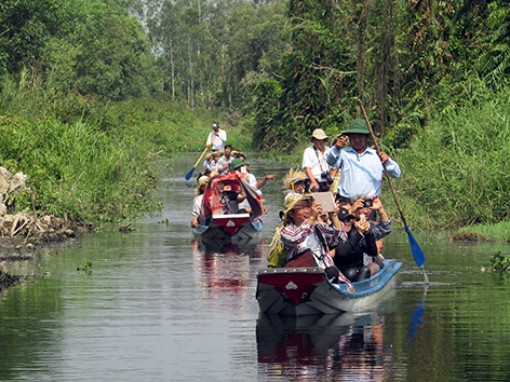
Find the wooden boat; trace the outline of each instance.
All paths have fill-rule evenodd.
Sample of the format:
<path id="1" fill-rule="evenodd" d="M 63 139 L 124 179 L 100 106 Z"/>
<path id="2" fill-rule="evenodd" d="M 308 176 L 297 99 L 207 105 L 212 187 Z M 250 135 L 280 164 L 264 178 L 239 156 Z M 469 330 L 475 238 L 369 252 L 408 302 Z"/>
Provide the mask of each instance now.
<path id="1" fill-rule="evenodd" d="M 308 268 L 272 268 L 261 271 L 257 276 L 257 284 L 256 297 L 261 312 L 269 314 L 276 314 L 298 316 L 317 314 L 336 314 L 344 312 L 363 312 L 375 307 L 385 294 L 392 290 L 395 283 L 395 277 L 403 264 L 395 260 L 385 260 L 385 267 L 371 278 L 358 282 L 353 283 L 354 290 L 350 290 L 348 284 L 334 284 L 327 279 L 323 269 L 314 267 Z"/>
<path id="2" fill-rule="evenodd" d="M 201 224 L 196 228 L 192 229 L 195 234 L 200 236 L 203 241 L 226 242 L 230 242 L 239 245 L 243 245 L 247 244 L 260 236 L 259 234 L 263 229 L 263 222 L 261 218 L 263 212 L 262 205 L 262 198 L 250 185 L 246 179 L 239 173 L 232 173 L 213 177 L 205 188 L 202 206 L 202 215 L 200 220 Z M 235 207 L 226 213 L 225 208 L 225 189 L 228 189 L 230 193 L 242 195 L 245 201 L 245 206 L 249 206 L 249 212 L 241 210 L 237 211 Z"/>

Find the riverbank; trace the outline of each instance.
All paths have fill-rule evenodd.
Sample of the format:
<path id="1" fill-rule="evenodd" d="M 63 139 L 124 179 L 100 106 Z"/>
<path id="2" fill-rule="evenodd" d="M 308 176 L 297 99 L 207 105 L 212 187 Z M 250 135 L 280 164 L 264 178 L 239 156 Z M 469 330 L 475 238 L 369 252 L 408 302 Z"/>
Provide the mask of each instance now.
<path id="1" fill-rule="evenodd" d="M 78 238 L 87 233 L 93 232 L 93 226 L 89 224 L 83 224 L 52 216 L 44 216 L 40 218 L 26 214 L 0 216 L 0 230 L 2 234 L 0 238 L 0 291 L 34 276 L 36 272 L 39 248 L 61 245 L 69 242 L 69 240 Z"/>

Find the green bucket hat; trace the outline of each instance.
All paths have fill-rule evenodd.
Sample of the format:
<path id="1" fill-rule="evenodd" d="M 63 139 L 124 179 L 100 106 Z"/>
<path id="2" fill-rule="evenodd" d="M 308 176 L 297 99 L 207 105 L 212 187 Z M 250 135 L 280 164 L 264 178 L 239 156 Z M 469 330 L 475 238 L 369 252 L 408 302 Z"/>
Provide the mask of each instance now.
<path id="1" fill-rule="evenodd" d="M 232 168 L 236 169 L 241 167 L 242 166 L 246 164 L 242 160 L 238 158 L 234 158 L 231 163 Z"/>
<path id="2" fill-rule="evenodd" d="M 355 134 L 364 134 L 369 135 L 370 133 L 367 126 L 366 122 L 362 119 L 353 119 L 355 120 L 351 121 L 349 125 L 347 130 L 342 133 L 342 135 Z"/>

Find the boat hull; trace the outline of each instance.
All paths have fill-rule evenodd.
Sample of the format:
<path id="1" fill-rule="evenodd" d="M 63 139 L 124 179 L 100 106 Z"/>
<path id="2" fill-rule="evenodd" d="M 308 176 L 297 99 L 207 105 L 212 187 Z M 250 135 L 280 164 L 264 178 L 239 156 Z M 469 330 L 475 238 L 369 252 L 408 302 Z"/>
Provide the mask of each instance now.
<path id="1" fill-rule="evenodd" d="M 201 237 L 202 241 L 207 242 L 215 242 L 230 243 L 238 245 L 246 245 L 259 237 L 260 233 L 263 229 L 263 224 L 261 218 L 253 221 L 249 214 L 232 214 L 228 215 L 221 215 L 213 216 L 210 224 L 198 227 L 192 231 Z"/>
<path id="2" fill-rule="evenodd" d="M 324 271 L 320 268 L 273 268 L 258 272 L 256 297 L 261 313 L 297 316 L 324 314 L 336 314 L 346 312 L 364 312 L 376 306 L 387 292 L 393 289 L 397 274 L 403 264 L 395 260 L 385 260 L 385 267 L 373 277 L 353 284 L 355 290 L 351 292 L 346 284 L 332 284 L 325 276 Z"/>

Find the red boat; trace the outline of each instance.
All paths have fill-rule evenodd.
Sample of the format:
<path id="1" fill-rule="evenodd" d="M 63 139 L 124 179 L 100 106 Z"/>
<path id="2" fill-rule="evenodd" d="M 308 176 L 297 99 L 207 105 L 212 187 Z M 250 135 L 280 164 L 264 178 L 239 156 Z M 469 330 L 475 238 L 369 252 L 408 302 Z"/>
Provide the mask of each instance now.
<path id="1" fill-rule="evenodd" d="M 237 244 L 244 244 L 258 237 L 263 228 L 263 222 L 261 218 L 263 212 L 262 205 L 262 198 L 239 172 L 214 176 L 209 182 L 204 192 L 202 207 L 201 225 L 193 229 L 194 233 L 201 236 L 203 241 L 225 241 Z"/>

